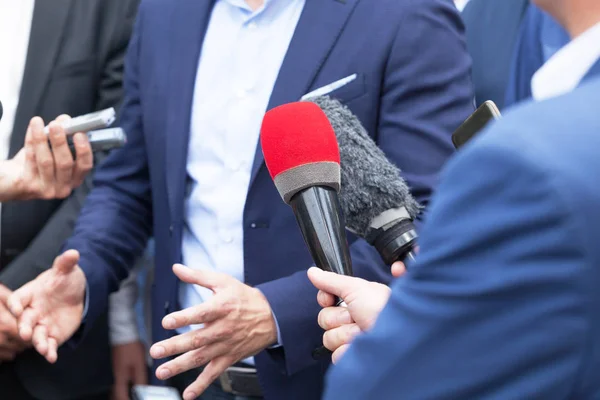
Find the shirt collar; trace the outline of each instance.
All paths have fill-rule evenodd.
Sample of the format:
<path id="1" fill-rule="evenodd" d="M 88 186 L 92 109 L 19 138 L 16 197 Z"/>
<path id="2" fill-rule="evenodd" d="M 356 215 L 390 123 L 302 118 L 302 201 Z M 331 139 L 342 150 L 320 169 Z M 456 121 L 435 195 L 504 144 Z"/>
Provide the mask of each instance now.
<path id="1" fill-rule="evenodd" d="M 573 90 L 577 87 L 588 72 L 600 58 L 600 22 L 573 40 L 550 58 L 534 75 L 531 83 L 533 98 L 538 101 L 547 99 L 565 94 Z"/>

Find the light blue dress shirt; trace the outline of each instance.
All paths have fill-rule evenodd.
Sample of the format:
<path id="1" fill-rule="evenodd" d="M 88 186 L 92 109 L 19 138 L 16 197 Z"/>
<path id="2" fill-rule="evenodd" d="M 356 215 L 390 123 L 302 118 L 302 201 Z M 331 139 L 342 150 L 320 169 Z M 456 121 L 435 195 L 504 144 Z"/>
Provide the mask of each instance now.
<path id="1" fill-rule="evenodd" d="M 243 0 L 220 0 L 215 4 L 204 40 L 196 77 L 187 165 L 188 187 L 185 203 L 185 224 L 183 234 L 183 263 L 193 269 L 220 271 L 240 280 L 244 281 L 243 212 L 262 121 L 277 77 L 304 5 L 304 0 L 266 0 L 262 7 L 253 12 Z M 210 290 L 194 285 L 181 283 L 179 290 L 180 308 L 188 308 L 208 300 L 213 294 Z M 201 326 L 193 326 L 180 330 L 184 332 Z M 252 364 L 253 358 L 244 361 Z"/>

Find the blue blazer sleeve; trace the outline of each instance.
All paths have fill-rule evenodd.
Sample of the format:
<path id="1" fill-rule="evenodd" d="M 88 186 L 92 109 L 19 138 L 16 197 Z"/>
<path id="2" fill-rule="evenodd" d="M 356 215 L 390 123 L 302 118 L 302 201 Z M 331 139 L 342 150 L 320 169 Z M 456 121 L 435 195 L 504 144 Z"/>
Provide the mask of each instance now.
<path id="1" fill-rule="evenodd" d="M 426 205 L 437 183 L 438 174 L 442 166 L 453 152 L 451 134 L 473 111 L 473 96 L 470 78 L 470 62 L 463 36 L 463 26 L 459 15 L 452 3 L 439 0 L 422 1 L 419 6 L 408 7 L 402 20 L 396 22 L 399 28 L 387 62 L 384 85 L 380 102 L 379 123 L 376 139 L 379 145 L 390 159 L 400 167 L 417 200 Z M 309 281 L 304 271 L 288 277 L 257 286 L 269 300 L 279 326 L 283 347 L 269 352 L 282 364 L 282 369 L 290 375 L 316 363 L 311 354 L 314 349 L 321 346 L 323 332 L 317 324 L 317 316 L 320 309 L 316 301 L 316 289 Z M 362 240 L 358 240 L 351 246 L 354 274 L 367 279 L 387 283 L 391 278 L 389 266 L 384 265 L 377 252 Z"/>
<path id="2" fill-rule="evenodd" d="M 81 256 L 80 265 L 87 279 L 89 302 L 84 331 L 107 307 L 109 294 L 118 289 L 118 283 L 125 278 L 136 259 L 142 252 L 151 232 L 151 197 L 146 149 L 143 133 L 138 76 L 138 56 L 143 5 L 141 5 L 125 64 L 124 90 L 126 94 L 121 111 L 120 126 L 127 132 L 128 142 L 123 148 L 113 151 L 98 169 L 94 181 L 94 188 L 88 197 L 77 222 L 73 236 L 67 241 L 64 248 L 78 250 Z"/>
<path id="3" fill-rule="evenodd" d="M 519 148 L 521 141 L 501 142 L 486 136 L 464 148 L 464 153 L 451 162 L 435 198 L 421 236 L 421 252 L 416 263 L 407 274 L 394 283 L 391 297 L 372 330 L 356 340 L 338 366 L 333 367 L 328 377 L 325 399 L 476 399 L 569 398 L 584 355 L 587 331 L 583 276 L 582 235 L 573 221 L 570 204 L 561 197 L 547 160 Z M 511 133 L 496 130 L 487 134 L 507 135 Z"/>

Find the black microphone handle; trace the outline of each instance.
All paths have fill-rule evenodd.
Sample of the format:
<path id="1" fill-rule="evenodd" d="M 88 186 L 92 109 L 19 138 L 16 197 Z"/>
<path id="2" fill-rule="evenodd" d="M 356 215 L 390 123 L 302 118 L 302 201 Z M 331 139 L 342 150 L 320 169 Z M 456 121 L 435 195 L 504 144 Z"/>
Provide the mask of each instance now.
<path id="1" fill-rule="evenodd" d="M 344 275 L 352 276 L 352 268 L 350 254 L 345 231 L 345 224 L 343 220 L 337 192 L 330 188 L 317 186 L 303 190 L 292 197 L 290 204 L 295 215 L 303 237 L 315 264 L 320 269 Z M 331 356 L 331 352 L 324 347 L 319 347 L 312 352 L 313 358 L 318 359 L 326 355 Z M 342 298 L 336 298 L 336 306 L 344 305 Z"/>
<path id="2" fill-rule="evenodd" d="M 303 237 L 315 264 L 320 269 L 344 275 L 352 276 L 352 267 L 349 248 L 337 192 L 329 187 L 314 186 L 306 189 L 294 195 L 289 203 L 295 215 Z"/>

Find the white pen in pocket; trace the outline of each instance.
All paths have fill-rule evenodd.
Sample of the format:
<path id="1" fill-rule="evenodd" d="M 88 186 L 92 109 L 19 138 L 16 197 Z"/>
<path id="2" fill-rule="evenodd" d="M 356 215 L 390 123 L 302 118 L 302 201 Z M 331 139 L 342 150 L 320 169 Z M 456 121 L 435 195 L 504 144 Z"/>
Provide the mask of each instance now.
<path id="1" fill-rule="evenodd" d="M 107 109 L 87 114 L 73 118 L 63 124 L 63 126 L 67 135 L 71 135 L 77 132 L 87 132 L 100 129 L 107 128 L 115 121 L 116 113 L 114 108 L 109 108 Z M 44 134 L 49 135 L 49 128 L 47 125 L 44 129 Z"/>
<path id="2" fill-rule="evenodd" d="M 331 93 L 336 90 L 337 90 L 353 81 L 357 78 L 357 74 L 353 74 L 346 77 L 310 92 L 301 97 L 301 101 L 304 101 L 313 98 L 327 95 Z"/>

